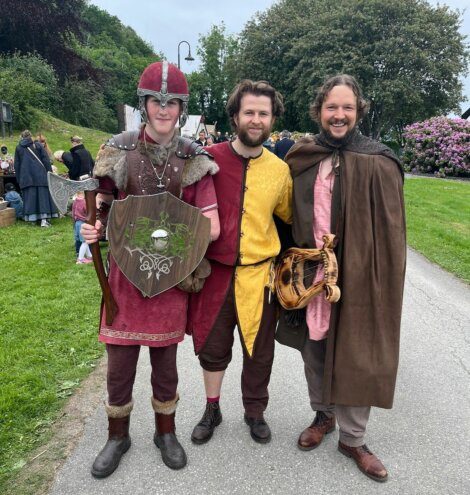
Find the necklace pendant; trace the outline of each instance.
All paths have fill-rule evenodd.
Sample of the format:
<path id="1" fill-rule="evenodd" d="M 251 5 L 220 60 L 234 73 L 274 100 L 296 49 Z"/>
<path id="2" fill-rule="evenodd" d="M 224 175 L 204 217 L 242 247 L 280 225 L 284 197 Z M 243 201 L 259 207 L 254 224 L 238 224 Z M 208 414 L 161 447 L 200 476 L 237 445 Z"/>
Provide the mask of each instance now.
<path id="1" fill-rule="evenodd" d="M 157 185 L 158 188 L 160 189 L 164 189 L 165 187 L 165 186 L 161 181 L 160 179 L 160 181 Z"/>

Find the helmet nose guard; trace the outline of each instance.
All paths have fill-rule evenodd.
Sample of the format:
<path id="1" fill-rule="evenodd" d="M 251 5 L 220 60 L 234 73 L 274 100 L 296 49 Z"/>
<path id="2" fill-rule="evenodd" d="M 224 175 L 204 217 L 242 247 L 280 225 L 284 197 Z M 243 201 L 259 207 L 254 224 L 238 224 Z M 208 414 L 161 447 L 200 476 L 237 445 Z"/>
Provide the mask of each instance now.
<path id="1" fill-rule="evenodd" d="M 172 64 L 167 61 L 151 63 L 143 72 L 140 78 L 137 91 L 139 98 L 139 108 L 144 122 L 148 122 L 148 118 L 145 106 L 145 96 L 152 96 L 159 100 L 162 107 L 165 107 L 170 99 L 179 99 L 182 103 L 182 112 L 180 116 L 180 126 L 182 127 L 187 119 L 189 92 L 187 81 L 182 71 Z"/>

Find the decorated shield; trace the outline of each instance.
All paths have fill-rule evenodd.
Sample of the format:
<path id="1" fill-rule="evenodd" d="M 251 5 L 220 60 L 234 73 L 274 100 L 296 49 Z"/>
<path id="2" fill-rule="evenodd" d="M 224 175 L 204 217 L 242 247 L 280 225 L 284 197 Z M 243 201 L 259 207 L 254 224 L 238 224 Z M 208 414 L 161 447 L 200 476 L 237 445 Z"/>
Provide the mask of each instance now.
<path id="1" fill-rule="evenodd" d="M 107 232 L 111 253 L 123 274 L 147 297 L 152 297 L 176 285 L 193 272 L 203 258 L 210 240 L 210 220 L 202 215 L 199 209 L 180 200 L 167 191 L 156 195 L 136 196 L 130 195 L 123 200 L 114 200 L 109 215 Z"/>

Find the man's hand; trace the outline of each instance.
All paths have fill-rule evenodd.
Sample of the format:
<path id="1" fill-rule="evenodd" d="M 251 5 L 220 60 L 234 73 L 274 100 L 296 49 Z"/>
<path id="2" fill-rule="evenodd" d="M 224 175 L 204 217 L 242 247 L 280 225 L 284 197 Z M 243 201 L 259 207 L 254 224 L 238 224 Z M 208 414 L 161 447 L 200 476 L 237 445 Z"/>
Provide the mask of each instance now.
<path id="1" fill-rule="evenodd" d="M 103 227 L 102 223 L 98 219 L 94 226 L 87 223 L 83 223 L 80 229 L 80 232 L 84 239 L 87 244 L 92 244 L 99 241 L 102 237 L 102 233 Z"/>

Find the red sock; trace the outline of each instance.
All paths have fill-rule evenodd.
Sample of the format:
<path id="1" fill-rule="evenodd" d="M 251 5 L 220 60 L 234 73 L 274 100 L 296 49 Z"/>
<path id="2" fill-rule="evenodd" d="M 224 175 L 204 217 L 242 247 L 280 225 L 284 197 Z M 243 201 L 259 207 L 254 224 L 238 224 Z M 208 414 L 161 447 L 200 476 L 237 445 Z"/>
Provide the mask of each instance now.
<path id="1" fill-rule="evenodd" d="M 216 396 L 218 397 L 207 397 L 207 403 L 214 403 L 219 402 L 220 398 L 220 396 Z"/>

